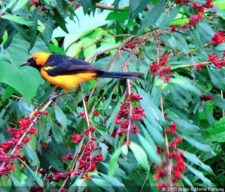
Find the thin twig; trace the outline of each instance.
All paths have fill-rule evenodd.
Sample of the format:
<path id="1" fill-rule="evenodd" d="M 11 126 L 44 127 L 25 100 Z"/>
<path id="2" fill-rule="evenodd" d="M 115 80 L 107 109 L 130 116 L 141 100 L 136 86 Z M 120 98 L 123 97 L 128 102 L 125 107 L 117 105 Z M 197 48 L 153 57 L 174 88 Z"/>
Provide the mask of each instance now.
<path id="1" fill-rule="evenodd" d="M 129 101 L 129 122 L 127 130 L 127 139 L 126 144 L 129 145 L 130 141 L 130 134 L 132 121 L 131 116 L 132 118 L 133 109 L 131 101 Z M 130 97 L 131 93 L 131 89 L 130 80 L 127 80 L 127 86 L 128 94 Z"/>
<path id="2" fill-rule="evenodd" d="M 106 52 L 117 49 L 120 49 L 130 42 L 134 36 L 131 36 L 129 37 L 123 41 L 120 45 L 114 46 L 98 52 L 94 54 L 90 57 L 85 60 L 88 61 L 89 61 L 96 57 L 105 53 Z"/>
<path id="3" fill-rule="evenodd" d="M 172 172 L 172 164 L 173 166 L 172 161 L 173 160 L 169 159 L 168 172 L 169 178 L 169 182 L 171 189 L 173 187 Z M 169 147 L 168 138 L 166 133 L 166 131 L 164 135 L 165 141 L 165 142 L 167 154 L 170 154 Z"/>
<path id="4" fill-rule="evenodd" d="M 120 10 L 120 11 L 124 10 L 124 7 L 121 6 L 116 9 L 115 8 L 114 6 L 110 6 L 99 3 L 96 3 L 96 7 L 101 9 L 112 10 Z"/>
<path id="5" fill-rule="evenodd" d="M 74 57 L 77 57 L 78 56 L 80 52 L 85 50 L 91 46 L 100 42 L 106 40 L 119 37 L 132 36 L 131 34 L 117 34 L 119 35 L 114 35 L 106 37 L 101 37 L 93 42 L 92 42 L 86 46 L 75 55 Z"/>
<path id="6" fill-rule="evenodd" d="M 80 152 L 82 148 L 84 139 L 84 137 L 81 141 L 81 143 L 79 147 L 78 152 L 74 155 L 73 160 L 74 158 L 74 161 L 70 170 L 71 172 L 75 169 L 77 161 L 78 155 Z M 69 175 L 68 175 L 63 182 L 59 190 L 57 191 L 60 192 L 64 189 L 64 188 L 66 184 L 70 177 Z"/>
<path id="7" fill-rule="evenodd" d="M 162 94 L 160 98 L 160 102 L 161 112 L 164 117 L 164 98 Z"/>
<path id="8" fill-rule="evenodd" d="M 194 64 L 188 64 L 180 66 L 175 67 L 174 69 L 185 68 L 194 67 L 199 65 L 199 64 L 203 65 L 208 66 L 208 64 L 212 63 L 207 61 L 205 62 L 201 62 Z"/>
<path id="9" fill-rule="evenodd" d="M 146 177 L 143 184 L 142 185 L 140 191 L 141 192 L 144 190 L 144 187 L 147 182 L 149 179 L 149 174 L 151 166 L 149 166 Z"/>
<path id="10" fill-rule="evenodd" d="M 222 89 L 221 92 L 221 98 L 224 99 L 224 94 Z M 222 113 L 224 117 L 225 115 L 225 110 L 222 110 Z"/>

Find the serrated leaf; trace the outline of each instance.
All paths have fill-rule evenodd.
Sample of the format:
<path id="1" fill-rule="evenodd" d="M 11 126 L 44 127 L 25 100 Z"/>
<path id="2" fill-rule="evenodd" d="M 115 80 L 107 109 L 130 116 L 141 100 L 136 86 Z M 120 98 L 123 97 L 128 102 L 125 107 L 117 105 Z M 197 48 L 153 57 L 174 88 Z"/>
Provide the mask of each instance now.
<path id="1" fill-rule="evenodd" d="M 207 178 L 203 175 L 204 174 L 193 167 L 189 165 L 186 164 L 187 168 L 198 178 L 201 180 L 202 180 L 202 181 L 205 185 L 206 186 L 210 186 L 208 187 L 213 186 L 212 182 Z"/>
<path id="2" fill-rule="evenodd" d="M 186 150 L 183 155 L 184 155 L 185 158 L 194 164 L 201 167 L 201 168 L 207 172 L 212 175 L 214 175 L 213 171 L 210 166 L 207 165 L 202 162 L 195 154 L 187 152 Z"/>
<path id="3" fill-rule="evenodd" d="M 145 152 L 139 145 L 133 142 L 132 141 L 129 145 L 129 147 L 132 151 L 138 163 L 143 169 L 148 170 L 149 166 L 149 165 L 146 153 Z"/>

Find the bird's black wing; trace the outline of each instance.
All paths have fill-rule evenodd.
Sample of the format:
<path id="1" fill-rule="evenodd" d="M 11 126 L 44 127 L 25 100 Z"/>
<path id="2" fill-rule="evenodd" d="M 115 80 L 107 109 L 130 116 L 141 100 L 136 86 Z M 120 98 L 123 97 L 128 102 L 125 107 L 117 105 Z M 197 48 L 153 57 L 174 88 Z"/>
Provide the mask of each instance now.
<path id="1" fill-rule="evenodd" d="M 47 72 L 50 76 L 65 75 L 91 71 L 97 72 L 101 72 L 103 70 L 100 68 L 96 67 L 85 61 L 66 56 L 58 55 L 55 54 L 51 55 L 45 65 L 45 67 L 54 67 L 51 69 L 46 70 Z"/>

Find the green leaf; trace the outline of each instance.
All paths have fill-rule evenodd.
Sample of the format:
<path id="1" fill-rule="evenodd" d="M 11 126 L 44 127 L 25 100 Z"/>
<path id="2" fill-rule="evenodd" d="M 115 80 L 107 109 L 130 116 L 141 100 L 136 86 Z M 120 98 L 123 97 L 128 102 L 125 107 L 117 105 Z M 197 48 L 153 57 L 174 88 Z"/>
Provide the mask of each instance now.
<path id="1" fill-rule="evenodd" d="M 213 100 L 215 104 L 216 105 L 222 109 L 225 110 L 225 99 L 221 98 L 221 96 L 215 95 L 214 98 L 214 100 Z"/>
<path id="2" fill-rule="evenodd" d="M 183 77 L 177 74 L 175 74 L 174 78 L 171 79 L 170 83 L 172 83 L 179 86 L 184 89 L 192 92 L 199 96 L 201 93 L 199 89 L 194 85 L 193 81 L 192 81 L 189 79 L 185 77 Z"/>
<path id="3" fill-rule="evenodd" d="M 43 81 L 40 77 L 39 73 L 36 70 L 29 67 L 19 68 L 14 65 L 9 63 L 1 62 L 2 60 L 0 55 L 0 63 L 1 61 L 0 68 L 0 83 L 4 83 L 11 86 L 12 87 L 22 95 L 26 100 L 30 101 L 34 96 L 39 86 Z"/>
<path id="4" fill-rule="evenodd" d="M 38 167 L 39 167 L 40 163 L 39 159 L 36 153 L 33 149 L 26 145 L 23 147 L 23 151 L 24 150 L 26 156 L 30 158 L 32 160 L 32 164 Z"/>
<path id="5" fill-rule="evenodd" d="M 210 67 L 208 71 L 212 82 L 214 86 L 220 89 L 225 90 L 225 82 L 224 75 L 221 70 L 220 72 L 218 69 L 211 67 Z"/>
<path id="6" fill-rule="evenodd" d="M 201 143 L 203 142 L 197 140 L 192 137 L 191 137 L 184 135 L 183 134 L 183 138 L 190 144 L 194 146 L 198 149 L 208 153 L 215 154 L 212 148 L 208 145 L 204 143 Z"/>
<path id="7" fill-rule="evenodd" d="M 70 192 L 74 192 L 75 189 L 73 188 L 78 188 L 77 191 L 80 192 L 84 191 L 87 185 L 87 180 L 85 179 L 77 178 L 74 183 L 70 186 L 69 191 Z"/>
<path id="8" fill-rule="evenodd" d="M 52 128 L 51 128 L 53 135 L 54 139 L 59 143 L 62 143 L 63 141 L 63 131 L 61 127 L 60 127 L 56 124 L 52 122 L 51 121 L 52 125 Z"/>
<path id="9" fill-rule="evenodd" d="M 207 178 L 203 175 L 204 174 L 193 167 L 186 164 L 187 167 L 195 176 L 201 180 L 202 180 L 202 181 L 205 185 L 206 186 L 210 186 L 208 187 L 213 186 L 212 182 Z"/>
<path id="10" fill-rule="evenodd" d="M 24 7 L 28 1 L 29 0 L 17 0 L 16 3 L 16 4 L 17 5 L 13 6 L 13 10 L 14 12 Z"/>
<path id="11" fill-rule="evenodd" d="M 111 155 L 109 163 L 108 175 L 111 176 L 113 176 L 116 172 L 116 171 L 118 168 L 118 159 L 121 153 L 121 148 L 117 148 L 113 154 Z"/>
<path id="12" fill-rule="evenodd" d="M 129 147 L 132 151 L 138 163 L 143 169 L 148 170 L 149 166 L 149 165 L 146 153 L 145 152 L 139 145 L 133 142 L 132 141 L 129 145 Z"/>
<path id="13" fill-rule="evenodd" d="M 31 174 L 31 175 L 35 181 L 36 181 L 39 186 L 43 187 L 44 186 L 44 182 L 41 180 L 39 175 L 35 172 L 28 166 L 26 164 L 26 167 Z"/>
<path id="14" fill-rule="evenodd" d="M 108 20 L 112 20 L 116 22 L 121 22 L 127 20 L 129 16 L 129 12 L 128 10 L 124 10 L 120 11 L 115 10 L 115 11 L 109 13 L 109 14 L 106 19 Z"/>
<path id="15" fill-rule="evenodd" d="M 81 0 L 81 4 L 83 8 L 85 14 L 89 12 L 87 11 L 91 10 L 89 9 L 92 8 L 92 0 Z"/>
<path id="16" fill-rule="evenodd" d="M 7 13 L 3 15 L 2 14 L 1 18 L 14 22 L 22 25 L 30 26 L 34 26 L 35 24 L 34 22 L 25 20 L 25 19 L 19 16 L 14 15 Z"/>
<path id="17" fill-rule="evenodd" d="M 149 94 L 144 91 L 144 90 L 140 88 L 136 88 L 138 89 L 138 93 L 143 97 L 141 101 L 139 102 L 141 102 L 141 106 L 143 107 L 148 120 L 150 121 L 148 122 L 157 121 L 162 121 L 162 122 L 164 121 L 164 117 L 163 117 L 161 112 L 157 106 L 153 102 Z"/>
<path id="18" fill-rule="evenodd" d="M 217 51 L 225 51 L 225 43 L 224 43 L 217 45 L 216 48 Z"/>
<path id="19" fill-rule="evenodd" d="M 114 187 L 125 188 L 125 186 L 118 178 L 114 177 L 101 173 L 99 174 L 106 179 L 109 183 L 112 183 L 110 184 Z"/>
<path id="20" fill-rule="evenodd" d="M 138 16 L 139 13 L 143 11 L 146 6 L 149 2 L 149 0 L 131 0 L 129 1 L 130 11 L 130 15 L 131 19 L 133 19 L 137 16 Z"/>
<path id="21" fill-rule="evenodd" d="M 138 34 L 139 34 L 143 33 L 144 29 L 151 26 L 155 26 L 155 24 L 158 19 L 164 11 L 166 4 L 167 1 L 166 0 L 162 0 L 154 6 L 148 13 L 145 17 L 141 23 L 140 28 L 139 26 Z"/>
<path id="22" fill-rule="evenodd" d="M 175 48 L 177 48 L 177 49 L 182 51 L 184 54 L 188 54 L 189 52 L 189 47 L 185 38 L 186 37 L 177 32 L 175 32 L 173 33 L 175 40 L 176 38 L 176 44 Z"/>
<path id="23" fill-rule="evenodd" d="M 113 192 L 114 191 L 112 187 L 111 187 L 109 182 L 107 180 L 98 178 L 93 178 L 91 179 L 93 182 L 94 183 L 98 186 L 106 190 L 107 191 L 111 192 L 112 191 Z"/>
<path id="24" fill-rule="evenodd" d="M 155 126 L 150 123 L 147 119 L 143 119 L 145 126 L 140 125 L 142 126 L 140 127 L 144 127 L 141 129 L 146 129 L 147 127 L 148 132 L 151 137 L 157 144 L 161 145 L 165 143 L 164 138 L 162 134 L 162 130 L 161 130 Z"/>
<path id="25" fill-rule="evenodd" d="M 150 160 L 158 165 L 162 164 L 161 163 L 161 161 L 160 157 L 157 152 L 156 147 L 157 146 L 153 146 L 152 142 L 150 142 L 143 137 L 143 136 L 139 134 L 138 137 L 142 146 L 145 150 L 145 151 L 147 154 Z"/>
<path id="26" fill-rule="evenodd" d="M 222 118 L 218 121 L 215 123 L 214 127 L 211 127 L 207 129 L 208 134 L 205 137 L 206 140 L 212 142 L 220 143 L 224 143 L 225 141 L 225 131 L 224 127 L 225 123 L 225 117 Z"/>
<path id="27" fill-rule="evenodd" d="M 176 8 L 171 9 L 169 12 L 165 11 L 162 13 L 156 22 L 156 26 L 161 28 L 163 29 L 167 29 L 170 25 L 172 21 L 176 16 L 178 13 L 180 9 L 179 7 L 174 7 Z"/>
<path id="28" fill-rule="evenodd" d="M 63 128 L 66 128 L 67 126 L 67 117 L 66 116 L 60 107 L 55 104 L 54 103 L 54 107 L 56 118 L 56 120 L 61 124 Z"/>
<path id="29" fill-rule="evenodd" d="M 202 162 L 195 154 L 187 152 L 186 150 L 183 155 L 184 155 L 184 157 L 192 163 L 196 165 L 201 167 L 201 168 L 207 172 L 212 175 L 214 175 L 213 171 L 210 166 L 207 165 Z"/>

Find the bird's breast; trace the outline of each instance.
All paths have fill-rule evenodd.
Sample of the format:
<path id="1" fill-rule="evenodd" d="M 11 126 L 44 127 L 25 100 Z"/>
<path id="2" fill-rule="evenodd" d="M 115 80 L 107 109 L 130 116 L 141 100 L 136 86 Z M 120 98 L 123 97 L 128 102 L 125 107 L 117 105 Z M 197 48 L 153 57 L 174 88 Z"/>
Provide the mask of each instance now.
<path id="1" fill-rule="evenodd" d="M 85 72 L 77 73 L 73 74 L 65 75 L 52 76 L 48 75 L 47 71 L 46 71 L 43 69 L 42 68 L 40 72 L 41 74 L 41 75 L 44 79 L 52 84 L 62 88 L 66 90 L 67 92 L 74 88 L 78 87 L 80 84 L 81 83 L 91 80 L 95 79 L 96 77 L 96 72 Z"/>

